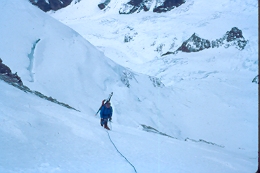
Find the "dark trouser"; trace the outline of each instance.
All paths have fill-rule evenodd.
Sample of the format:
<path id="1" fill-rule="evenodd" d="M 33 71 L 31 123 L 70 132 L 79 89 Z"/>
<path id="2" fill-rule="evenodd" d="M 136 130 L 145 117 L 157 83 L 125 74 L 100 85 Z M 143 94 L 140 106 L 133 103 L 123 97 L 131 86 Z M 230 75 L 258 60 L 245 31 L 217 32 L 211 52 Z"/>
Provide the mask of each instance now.
<path id="1" fill-rule="evenodd" d="M 110 130 L 110 129 L 107 125 L 108 121 L 107 117 L 106 119 L 104 118 L 105 119 L 101 119 L 101 126 L 104 126 L 105 129 Z"/>
<path id="2" fill-rule="evenodd" d="M 100 121 L 102 127 L 104 125 L 107 126 L 108 118 L 101 118 L 101 123 Z"/>

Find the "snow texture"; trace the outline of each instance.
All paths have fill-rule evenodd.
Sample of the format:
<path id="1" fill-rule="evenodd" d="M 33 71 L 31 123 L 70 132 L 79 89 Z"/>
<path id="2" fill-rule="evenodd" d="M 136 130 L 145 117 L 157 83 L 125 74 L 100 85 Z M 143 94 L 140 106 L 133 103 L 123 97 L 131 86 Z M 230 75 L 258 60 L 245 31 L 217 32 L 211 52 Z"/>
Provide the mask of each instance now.
<path id="1" fill-rule="evenodd" d="M 59 11 L 46 14 L 26 0 L 0 0 L 1 17 L 0 42 L 0 57 L 5 65 L 20 76 L 23 84 L 31 90 L 42 94 L 37 95 L 32 92 L 24 92 L 0 79 L 0 153 L 0 172 L 7 173 L 80 173 L 93 172 L 126 173 L 135 172 L 142 173 L 153 172 L 170 173 L 174 172 L 183 173 L 242 173 L 255 172 L 257 168 L 257 144 L 258 86 L 257 82 L 252 82 L 258 74 L 258 34 L 257 17 L 258 3 L 253 0 L 221 0 L 216 3 L 211 1 L 191 0 L 169 12 L 160 14 L 149 11 L 130 15 L 119 15 L 117 10 L 125 0 L 111 0 L 106 10 L 101 11 L 94 1 L 81 0 Z M 210 40 L 221 37 L 234 26 L 240 29 L 247 43 L 243 49 L 239 50 L 234 46 L 222 47 L 189 53 L 181 52 L 164 56 L 160 56 L 169 51 L 175 52 L 193 33 Z M 109 132 L 100 126 L 99 116 L 94 116 L 101 103 L 112 91 L 114 93 L 111 102 L 114 110 L 112 128 Z M 75 109 L 70 109 L 45 98 L 50 97 Z M 124 42 L 125 36 L 133 36 L 130 41 Z"/>

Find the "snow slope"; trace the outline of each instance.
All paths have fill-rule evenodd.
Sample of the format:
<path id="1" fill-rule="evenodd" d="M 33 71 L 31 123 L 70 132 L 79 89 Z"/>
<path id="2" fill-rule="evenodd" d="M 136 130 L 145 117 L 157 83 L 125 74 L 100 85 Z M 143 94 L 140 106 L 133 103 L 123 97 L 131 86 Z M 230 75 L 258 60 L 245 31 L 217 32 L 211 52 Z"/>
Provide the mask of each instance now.
<path id="1" fill-rule="evenodd" d="M 3 4 L 6 3 L 6 8 L 2 9 L 7 15 L 1 18 L 1 22 L 5 24 L 5 28 L 2 29 L 1 36 L 3 40 L 1 44 L 4 50 L 11 50 L 14 46 L 20 48 L 14 52 L 5 51 L 0 53 L 4 63 L 10 67 L 13 71 L 17 71 L 25 85 L 46 95 L 68 104 L 76 109 L 89 114 L 94 115 L 101 103 L 101 100 L 107 97 L 108 93 L 114 91 L 115 95 L 114 104 L 116 108 L 115 112 L 121 115 L 121 110 L 125 110 L 124 117 L 118 117 L 118 121 L 123 121 L 125 124 L 137 126 L 143 121 L 141 115 L 148 115 L 152 114 L 153 108 L 166 111 L 167 105 L 157 104 L 165 95 L 169 93 L 167 88 L 154 87 L 153 78 L 132 72 L 107 58 L 91 44 L 74 31 L 58 22 L 42 12 L 33 6 L 27 8 L 23 8 L 24 2 L 13 11 L 22 11 L 17 15 L 13 15 L 8 6 L 12 7 L 12 1 L 8 3 L 3 0 Z M 160 125 L 156 122 L 157 116 L 149 117 L 149 125 Z M 127 103 L 136 101 L 139 100 L 138 104 L 132 105 L 130 109 Z M 31 22 L 26 25 L 22 24 L 25 19 Z M 140 109 L 149 103 L 149 109 Z M 175 127 L 170 127 L 174 133 L 177 133 Z M 138 114 L 131 117 L 132 112 L 138 112 Z M 148 95 L 154 102 L 147 100 Z M 19 32 L 13 30 L 19 26 Z M 16 22 L 21 20 L 21 26 Z M 8 16 L 8 14 L 11 16 L 7 21 Z M 163 120 L 166 124 L 168 120 Z M 169 97 L 174 96 L 171 93 Z M 9 42 L 7 45 L 5 40 Z"/>
<path id="2" fill-rule="evenodd" d="M 107 132 L 102 128 L 97 127 L 97 119 L 93 116 L 87 117 L 83 114 L 60 106 L 21 91 L 1 81 L 0 85 L 3 92 L 0 92 L 1 100 L 0 104 L 1 108 L 0 134 L 1 142 L 0 172 L 7 173 L 47 173 L 56 172 L 69 173 L 76 172 L 80 173 L 87 172 L 108 172 L 119 173 L 124 172 L 129 173 L 134 171 L 133 167 L 118 153 L 109 139 Z M 152 133 L 145 132 L 138 128 L 129 128 L 113 122 L 113 130 L 108 133 L 120 152 L 128 159 L 138 172 L 162 172 L 166 173 L 177 172 L 183 173 L 194 172 L 252 172 L 256 169 L 255 159 L 248 155 L 242 153 L 232 152 L 222 147 L 201 143 L 178 140 Z"/>
<path id="3" fill-rule="evenodd" d="M 202 138 L 236 148 L 257 148 L 257 134 L 258 86 L 251 81 L 258 75 L 258 19 L 257 15 L 258 5 L 257 1 L 251 0 L 244 1 L 240 0 L 224 0 L 217 3 L 211 1 L 187 0 L 185 4 L 167 13 L 155 14 L 151 12 L 141 12 L 137 14 L 125 15 L 119 15 L 116 8 L 111 5 L 106 10 L 100 11 L 95 3 L 85 0 L 56 12 L 50 12 L 49 14 L 77 31 L 98 48 L 108 57 L 121 65 L 145 74 L 158 77 L 167 87 L 171 88 L 175 95 L 169 108 L 173 108 L 173 115 L 178 118 L 174 119 L 173 124 L 179 126 L 183 138 L 191 136 L 197 139 Z M 160 56 L 169 51 L 174 51 L 194 33 L 206 39 L 213 40 L 220 38 L 233 27 L 237 27 L 242 30 L 243 35 L 248 42 L 244 50 L 238 50 L 234 46 L 214 48 L 195 53 L 179 53 L 175 55 Z M 113 0 L 110 2 L 120 5 L 123 1 Z M 84 10 L 91 7 L 92 11 Z"/>
<path id="4" fill-rule="evenodd" d="M 0 16 L 0 45 L 2 49 L 0 56 L 4 64 L 8 65 L 13 72 L 17 72 L 25 85 L 57 100 L 66 103 L 80 111 L 73 111 L 19 90 L 1 81 L 0 104 L 0 133 L 1 143 L 0 172 L 126 172 L 134 172 L 133 168 L 116 150 L 110 140 L 108 134 L 119 151 L 128 159 L 138 172 L 208 172 L 253 172 L 257 168 L 257 85 L 251 82 L 251 78 L 255 77 L 257 70 L 257 54 L 255 34 L 255 28 L 248 29 L 249 45 L 244 52 L 233 48 L 229 49 L 221 48 L 193 54 L 179 54 L 161 58 L 153 58 L 159 54 L 153 51 L 147 58 L 143 58 L 134 47 L 124 48 L 125 44 L 119 41 L 125 33 L 117 34 L 113 30 L 120 32 L 122 27 L 128 30 L 133 31 L 125 25 L 116 23 L 124 17 L 113 14 L 107 16 L 98 10 L 99 15 L 95 15 L 87 20 L 89 28 L 81 24 L 87 21 L 83 14 L 83 19 L 75 17 L 79 33 L 65 26 L 30 4 L 25 0 L 18 1 L 12 0 L 2 0 L 0 4 L 1 12 L 5 14 Z M 94 116 L 101 102 L 111 91 L 115 91 L 111 102 L 114 109 L 112 131 L 108 133 L 99 125 L 99 118 Z M 144 13 L 146 21 L 159 21 L 167 15 L 153 16 L 154 20 Z M 97 30 L 101 26 L 109 26 L 112 32 L 108 30 L 104 33 Z M 157 36 L 156 44 L 159 44 L 160 34 L 151 32 L 146 35 Z M 153 75 L 161 78 L 167 86 L 163 86 Z M 91 33 L 87 39 L 91 41 L 95 47 L 83 38 L 88 36 L 87 32 Z M 146 44 L 145 36 L 138 39 L 143 41 L 139 45 Z M 151 127 L 144 131 L 141 124 Z M 94 44 L 95 43 L 104 43 L 110 46 Z M 139 59 L 133 58 L 132 54 L 136 54 Z M 105 25 L 96 21 L 102 21 L 109 25 Z M 103 38 L 102 34 L 106 35 L 109 39 Z M 149 37 L 148 43 L 154 41 Z M 117 47 L 111 47 L 114 42 Z M 65 9 L 59 14 L 66 13 Z M 87 2 L 82 0 L 79 4 Z"/>

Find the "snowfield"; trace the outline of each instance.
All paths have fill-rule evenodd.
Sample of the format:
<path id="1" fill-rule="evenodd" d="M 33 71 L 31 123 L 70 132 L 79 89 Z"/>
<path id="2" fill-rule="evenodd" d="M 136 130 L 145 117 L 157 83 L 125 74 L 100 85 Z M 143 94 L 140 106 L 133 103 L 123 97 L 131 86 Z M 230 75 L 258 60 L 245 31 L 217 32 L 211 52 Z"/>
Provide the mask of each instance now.
<path id="1" fill-rule="evenodd" d="M 77 110 L 72 110 L 18 89 L 0 80 L 0 153 L 0 173 L 51 173 L 55 172 L 68 173 L 105 172 L 114 173 L 131 172 L 146 173 L 150 172 L 173 173 L 206 173 L 210 172 L 221 173 L 248 173 L 257 171 L 258 117 L 258 84 L 251 82 L 258 74 L 258 35 L 257 2 L 252 0 L 222 0 L 217 3 L 189 0 L 178 8 L 166 13 L 141 12 L 130 15 L 119 15 L 117 9 L 124 1 L 111 0 L 109 7 L 102 11 L 98 9 L 97 5 L 94 1 L 82 0 L 59 11 L 46 14 L 25 0 L 1 0 L 0 7 L 2 14 L 0 18 L 0 48 L 0 57 L 7 66 L 21 77 L 24 85 L 47 96 L 67 104 Z M 221 37 L 234 26 L 240 28 L 247 43 L 243 50 L 238 50 L 235 46 L 212 48 L 193 53 L 180 52 L 165 56 L 160 56 L 169 51 L 174 51 L 194 33 L 206 39 L 214 40 Z M 114 111 L 111 131 L 106 131 L 99 124 L 99 116 L 94 116 L 102 102 L 111 92 L 115 92 L 111 100 Z"/>

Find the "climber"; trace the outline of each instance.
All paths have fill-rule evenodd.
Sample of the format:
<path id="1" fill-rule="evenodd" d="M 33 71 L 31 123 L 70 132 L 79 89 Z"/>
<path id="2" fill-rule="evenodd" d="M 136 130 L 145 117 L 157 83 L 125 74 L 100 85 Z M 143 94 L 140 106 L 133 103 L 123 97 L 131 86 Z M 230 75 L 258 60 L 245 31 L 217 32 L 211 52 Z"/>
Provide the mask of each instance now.
<path id="1" fill-rule="evenodd" d="M 111 129 L 107 126 L 108 121 L 111 121 L 112 120 L 112 116 L 113 110 L 110 102 L 105 100 L 103 100 L 102 103 L 101 112 L 100 110 L 101 123 L 100 121 L 101 125 L 102 126 L 106 129 L 109 130 Z"/>

